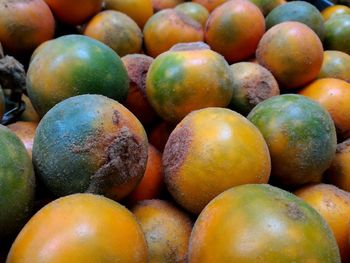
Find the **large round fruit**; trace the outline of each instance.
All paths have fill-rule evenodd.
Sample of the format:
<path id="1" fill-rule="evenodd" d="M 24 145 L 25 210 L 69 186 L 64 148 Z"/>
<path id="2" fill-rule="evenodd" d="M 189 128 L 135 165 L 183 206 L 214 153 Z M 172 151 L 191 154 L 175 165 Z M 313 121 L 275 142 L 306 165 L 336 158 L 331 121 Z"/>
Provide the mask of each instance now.
<path id="1" fill-rule="evenodd" d="M 128 54 L 139 53 L 141 49 L 142 45 L 142 33 L 140 29 L 136 23 L 129 17 L 123 13 L 111 10 L 107 10 L 102 12 L 101 12 L 92 18 L 87 25 L 84 31 L 85 35 L 100 41 L 108 46 L 114 50 L 119 56 L 123 56 Z"/>
<path id="2" fill-rule="evenodd" d="M 13 54 L 19 54 L 26 53 L 30 54 L 33 50 L 43 42 L 53 38 L 55 29 L 55 23 L 54 18 L 47 4 L 42 0 L 33 0 L 29 1 L 19 0 L 13 0 L 9 1 L 2 0 L 0 3 L 0 41 L 6 52 Z"/>
<path id="3" fill-rule="evenodd" d="M 136 263 L 147 262 L 147 246 L 145 238 L 141 228 L 136 219 L 126 208 L 111 200 L 103 197 L 90 194 L 77 194 L 58 199 L 50 203 L 43 208 L 36 214 L 32 218 L 25 226 L 17 237 L 11 248 L 10 252 L 7 259 L 7 263 L 33 263 L 41 262 L 60 263 L 64 262 L 75 263 L 87 262 L 91 263 L 110 262 L 121 262 Z"/>
<path id="4" fill-rule="evenodd" d="M 346 14 L 350 14 L 350 8 L 344 5 L 333 5 L 328 7 L 324 9 L 323 9 L 321 13 L 324 19 L 324 21 L 326 21 L 335 16 L 343 15 Z"/>
<path id="5" fill-rule="evenodd" d="M 274 9 L 267 15 L 266 20 L 266 24 L 267 30 L 274 26 L 280 23 L 288 21 L 294 21 L 302 23 L 310 27 L 318 36 L 322 40 L 324 39 L 325 31 L 324 22 L 323 18 L 321 14 L 315 6 L 305 1 L 293 1 L 279 6 Z"/>
<path id="6" fill-rule="evenodd" d="M 340 263 L 339 251 L 334 237 L 329 227 L 319 214 L 302 200 L 283 190 L 267 185 L 246 185 L 237 187 L 224 192 L 207 205 L 197 220 L 191 235 L 189 254 L 189 263 L 233 262 L 238 263 L 265 262 L 273 263 L 288 262 Z"/>
<path id="7" fill-rule="evenodd" d="M 5 112 L 5 99 L 3 91 L 1 87 L 0 85 L 0 123 Z"/>
<path id="8" fill-rule="evenodd" d="M 100 94 L 118 100 L 122 100 L 126 97 L 128 90 L 128 78 L 126 70 L 120 58 L 112 49 L 100 42 L 85 36 L 75 35 L 67 35 L 42 44 L 34 53 L 27 74 L 27 87 L 29 96 L 37 112 L 42 116 L 57 103 L 65 99 L 76 95 L 87 94 Z"/>
<path id="9" fill-rule="evenodd" d="M 166 52 L 157 57 L 151 65 L 147 75 L 146 86 L 147 97 L 150 103 L 159 115 L 167 121 L 175 123 L 179 121 L 192 111 L 207 107 L 224 107 L 228 105 L 232 96 L 232 78 L 229 66 L 222 56 L 212 50 L 206 49 L 193 49 L 195 50 L 172 51 Z"/>
<path id="10" fill-rule="evenodd" d="M 191 212 L 197 214 L 217 195 L 233 186 L 250 183 L 267 183 L 270 175 L 270 158 L 267 146 L 260 132 L 246 118 L 231 110 L 220 108 L 207 108 L 190 113 L 180 122 L 170 136 L 163 153 L 163 162 L 165 173 L 165 182 L 169 191 L 178 203 Z"/>
<path id="11" fill-rule="evenodd" d="M 152 16 L 147 22 L 144 27 L 143 34 L 144 32 L 144 42 L 146 49 L 148 55 L 155 57 L 164 52 L 168 50 L 174 45 L 178 43 L 202 41 L 204 37 L 202 26 L 196 21 L 180 12 L 173 9 L 167 9 L 159 12 Z"/>
<path id="12" fill-rule="evenodd" d="M 138 25 L 141 29 L 142 29 L 149 18 L 153 15 L 153 11 L 152 0 L 104 0 L 105 6 L 106 9 L 110 9 L 118 11 L 124 13 L 133 19 Z"/>
<path id="13" fill-rule="evenodd" d="M 101 95 L 81 95 L 66 100 L 58 104 L 45 115 L 38 126 L 34 140 L 33 151 L 33 161 L 37 174 L 48 189 L 57 196 L 66 195 L 79 192 L 86 192 L 101 194 L 116 200 L 123 198 L 134 189 L 144 174 L 147 160 L 147 138 L 144 130 L 137 118 L 123 106 L 117 102 Z"/>
<path id="14" fill-rule="evenodd" d="M 0 238 L 2 244 L 4 238 L 10 238 L 17 234 L 30 215 L 34 200 L 34 193 L 35 181 L 34 172 L 31 160 L 23 144 L 17 136 L 7 128 L 4 126 L 0 125 L 0 197 Z"/>
<path id="15" fill-rule="evenodd" d="M 330 115 L 320 104 L 300 95 L 291 94 L 287 94 L 273 97 L 257 105 L 248 115 L 248 119 L 259 128 L 265 139 L 270 150 L 272 165 L 271 179 L 281 185 L 299 185 L 312 182 L 320 182 L 324 171 L 329 167 L 335 154 L 336 146 L 336 134 L 334 125 Z"/>
<path id="16" fill-rule="evenodd" d="M 263 15 L 257 6 L 250 2 L 245 0 L 232 0 L 221 5 L 212 12 L 208 18 L 205 33 L 205 40 L 211 48 L 222 55 L 231 63 L 246 59 L 253 55 L 257 47 L 259 42 L 265 31 L 265 21 Z"/>
<path id="17" fill-rule="evenodd" d="M 184 263 L 187 262 L 188 247 L 192 226 L 189 216 L 168 202 L 160 200 L 147 200 L 140 202 L 130 210 L 133 212 L 140 223 L 145 235 L 147 241 L 149 254 L 149 263 L 172 262 Z"/>
<path id="18" fill-rule="evenodd" d="M 64 23 L 75 25 L 81 24 L 87 21 L 90 17 L 94 15 L 100 11 L 102 6 L 102 0 L 73 0 L 75 1 L 69 0 L 44 0 L 50 7 L 53 12 L 58 19 L 59 20 Z"/>
<path id="19" fill-rule="evenodd" d="M 330 227 L 337 241 L 341 256 L 342 262 L 350 262 L 350 246 L 349 242 L 350 234 L 350 193 L 342 190 L 333 185 L 321 184 L 303 187 L 295 192 L 296 195 L 301 198 L 318 212 L 323 217 Z"/>
<path id="20" fill-rule="evenodd" d="M 260 42 L 256 52 L 256 57 L 259 63 L 266 68 L 271 71 L 279 83 L 281 89 L 286 88 L 295 88 L 306 84 L 316 78 L 321 68 L 323 60 L 323 49 L 322 44 L 318 36 L 307 26 L 298 22 L 284 22 L 273 27 L 266 32 Z"/>
<path id="21" fill-rule="evenodd" d="M 344 81 L 339 79 L 329 78 L 325 78 L 316 80 L 306 87 L 299 92 L 300 94 L 308 97 L 311 99 L 316 101 L 322 105 L 331 115 L 335 125 L 337 129 L 338 134 L 343 138 L 350 138 L 350 84 Z"/>
<path id="22" fill-rule="evenodd" d="M 336 16 L 328 20 L 325 24 L 326 35 L 325 38 L 324 43 L 325 49 L 330 50 L 336 50 L 344 52 L 350 55 L 350 15 L 342 15 L 340 16 Z"/>
<path id="23" fill-rule="evenodd" d="M 34 122 L 28 122 L 18 121 L 18 122 L 8 125 L 8 128 L 14 132 L 19 138 L 23 143 L 30 157 L 32 157 L 32 151 L 34 138 L 36 129 L 38 125 L 38 123 Z"/>
<path id="24" fill-rule="evenodd" d="M 321 70 L 319 73 L 317 78 L 335 78 L 340 79 L 346 81 L 350 84 L 350 55 L 340 51 L 328 50 L 324 52 L 324 58 Z"/>
<path id="25" fill-rule="evenodd" d="M 185 14 L 189 16 L 201 24 L 203 28 L 205 27 L 207 20 L 209 16 L 209 13 L 207 9 L 201 5 L 196 3 L 190 2 L 186 2 L 176 6 L 175 9 L 176 10 Z"/>
<path id="26" fill-rule="evenodd" d="M 210 12 L 212 11 L 217 7 L 223 3 L 227 1 L 228 0 L 192 0 L 192 2 L 198 3 L 202 5 Z"/>

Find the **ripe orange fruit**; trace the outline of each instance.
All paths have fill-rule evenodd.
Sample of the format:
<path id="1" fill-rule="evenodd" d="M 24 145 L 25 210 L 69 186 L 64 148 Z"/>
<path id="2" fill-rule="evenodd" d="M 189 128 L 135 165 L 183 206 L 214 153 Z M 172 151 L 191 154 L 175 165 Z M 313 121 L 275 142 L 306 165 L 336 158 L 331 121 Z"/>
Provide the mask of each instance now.
<path id="1" fill-rule="evenodd" d="M 322 11 L 321 13 L 325 21 L 326 21 L 335 16 L 337 16 L 345 14 L 350 14 L 350 9 L 348 6 L 342 5 L 334 5 L 328 7 L 323 10 Z"/>
<path id="2" fill-rule="evenodd" d="M 228 0 L 192 0 L 192 2 L 198 3 L 205 7 L 209 12 L 211 12 L 217 7 L 223 3 L 227 1 Z"/>
<path id="3" fill-rule="evenodd" d="M 153 8 L 155 12 L 161 11 L 161 10 L 173 8 L 177 5 L 182 3 L 186 0 L 152 0 Z"/>
<path id="4" fill-rule="evenodd" d="M 344 52 L 350 55 L 350 43 L 349 39 L 350 31 L 350 15 L 342 15 L 338 16 L 335 16 L 328 20 L 325 24 L 326 35 L 324 41 L 324 43 L 325 49 L 332 50 L 336 50 Z"/>
<path id="5" fill-rule="evenodd" d="M 201 5 L 193 2 L 186 2 L 181 4 L 180 4 L 175 7 L 175 10 L 179 11 L 189 16 L 201 24 L 203 28 L 205 27 L 207 20 L 209 16 L 209 13 L 207 9 Z"/>
<path id="6" fill-rule="evenodd" d="M 8 128 L 14 132 L 21 140 L 30 156 L 31 158 L 32 154 L 32 151 L 34 138 L 36 129 L 38 125 L 38 123 L 34 122 L 24 122 L 20 121 L 15 123 L 8 125 Z"/>
<path id="7" fill-rule="evenodd" d="M 213 50 L 219 53 L 225 57 L 227 61 L 231 63 L 246 59 L 253 55 L 261 38 L 265 31 L 265 21 L 263 15 L 257 6 L 250 2 L 245 0 L 232 0 L 223 4 L 214 10 L 210 15 L 207 21 L 205 32 L 205 40 Z"/>
<path id="8" fill-rule="evenodd" d="M 346 81 L 350 84 L 350 55 L 340 51 L 330 50 L 328 50 L 324 52 L 324 57 L 322 67 L 319 73 L 317 78 L 335 78 L 340 79 Z"/>
<path id="9" fill-rule="evenodd" d="M 164 148 L 169 137 L 174 128 L 175 128 L 173 124 L 170 124 L 164 121 L 163 121 L 152 127 L 148 135 L 149 141 L 155 148 L 161 152 L 163 152 Z"/>

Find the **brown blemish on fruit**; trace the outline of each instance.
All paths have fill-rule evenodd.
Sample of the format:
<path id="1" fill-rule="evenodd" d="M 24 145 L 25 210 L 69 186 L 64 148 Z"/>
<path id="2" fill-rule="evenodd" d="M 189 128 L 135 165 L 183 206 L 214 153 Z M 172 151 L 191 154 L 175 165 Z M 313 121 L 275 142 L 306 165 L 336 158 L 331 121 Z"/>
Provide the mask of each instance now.
<path id="1" fill-rule="evenodd" d="M 287 209 L 287 213 L 288 217 L 294 220 L 304 220 L 306 218 L 304 213 L 302 211 L 298 206 L 296 203 L 291 203 L 293 202 L 286 204 Z"/>
<path id="2" fill-rule="evenodd" d="M 119 114 L 118 110 L 114 110 L 113 112 L 112 121 L 114 125 L 118 125 L 120 121 L 120 112 Z"/>

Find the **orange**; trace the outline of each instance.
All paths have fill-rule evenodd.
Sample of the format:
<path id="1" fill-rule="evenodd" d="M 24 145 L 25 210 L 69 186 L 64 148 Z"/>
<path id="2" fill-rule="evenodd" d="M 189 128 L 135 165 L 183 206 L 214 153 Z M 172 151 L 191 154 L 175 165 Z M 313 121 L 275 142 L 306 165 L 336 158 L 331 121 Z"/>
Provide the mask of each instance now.
<path id="1" fill-rule="evenodd" d="M 34 122 L 24 122 L 20 121 L 15 123 L 8 125 L 8 128 L 14 132 L 20 139 L 23 143 L 26 149 L 30 156 L 31 158 L 32 154 L 32 151 L 34 138 L 36 129 L 38 125 L 38 123 Z"/>
<path id="2" fill-rule="evenodd" d="M 211 12 L 217 7 L 223 3 L 227 1 L 228 0 L 193 0 L 192 2 L 198 3 L 202 5 L 207 8 L 208 11 Z"/>
<path id="3" fill-rule="evenodd" d="M 151 128 L 150 132 L 148 134 L 149 141 L 155 148 L 161 152 L 163 152 L 164 148 L 169 137 L 175 126 L 164 121 L 162 121 Z"/>
<path id="4" fill-rule="evenodd" d="M 175 10 L 177 10 L 189 16 L 201 24 L 203 28 L 205 27 L 207 20 L 209 16 L 209 13 L 207 9 L 201 5 L 196 3 L 190 2 L 187 2 L 180 4 L 175 7 Z"/>
<path id="5" fill-rule="evenodd" d="M 183 0 L 152 0 L 153 8 L 155 12 L 157 12 L 164 9 L 173 8 L 177 5 L 182 3 L 185 1 Z"/>
<path id="6" fill-rule="evenodd" d="M 334 5 L 328 7 L 323 10 L 322 11 L 321 13 L 325 21 L 326 21 L 335 16 L 337 16 L 345 14 L 350 14 L 350 9 L 348 6 L 342 5 Z"/>
<path id="7" fill-rule="evenodd" d="M 317 78 L 337 78 L 346 81 L 350 83 L 350 55 L 340 51 L 330 50 L 328 50 L 324 52 L 324 57 L 322 67 L 319 73 Z"/>

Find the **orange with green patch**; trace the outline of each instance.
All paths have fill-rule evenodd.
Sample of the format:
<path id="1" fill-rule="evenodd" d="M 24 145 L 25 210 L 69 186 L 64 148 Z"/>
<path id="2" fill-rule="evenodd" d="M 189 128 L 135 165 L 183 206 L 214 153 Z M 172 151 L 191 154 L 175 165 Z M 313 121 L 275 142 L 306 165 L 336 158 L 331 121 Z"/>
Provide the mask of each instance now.
<path id="1" fill-rule="evenodd" d="M 175 10 L 179 11 L 189 16 L 201 24 L 204 29 L 207 20 L 209 16 L 209 13 L 207 9 L 201 5 L 193 2 L 187 2 L 177 5 L 175 8 Z"/>
<path id="2" fill-rule="evenodd" d="M 32 157 L 32 151 L 34 138 L 36 129 L 38 125 L 38 123 L 34 122 L 28 122 L 18 121 L 18 122 L 8 125 L 8 128 L 14 132 L 20 139 L 23 143 L 30 157 Z"/>
<path id="3" fill-rule="evenodd" d="M 250 2 L 245 0 L 232 0 L 223 4 L 212 12 L 208 18 L 205 33 L 205 40 L 213 50 L 219 53 L 225 57 L 227 61 L 231 63 L 240 61 L 248 58 L 253 55 L 261 38 L 265 31 L 265 21 L 263 15 L 257 6 Z"/>
<path id="4" fill-rule="evenodd" d="M 227 190 L 209 203 L 197 219 L 191 235 L 188 262 L 195 263 L 229 262 L 242 263 L 260 262 L 279 263 L 283 262 L 336 263 L 341 262 L 336 241 L 331 230 L 323 218 L 305 202 L 286 191 L 267 185 L 243 185 Z"/>
<path id="5" fill-rule="evenodd" d="M 44 262 L 59 263 L 64 262 L 75 263 L 88 262 L 92 263 L 103 262 L 115 262 L 144 263 L 148 262 L 147 244 L 141 228 L 135 217 L 126 208 L 111 200 L 100 196 L 89 194 L 75 194 L 53 201 L 37 212 L 25 226 L 17 237 L 12 246 L 7 259 L 7 263 L 17 263 Z"/>
<path id="6" fill-rule="evenodd" d="M 164 52 L 168 50 L 174 45 L 178 43 L 189 42 L 203 41 L 204 35 L 202 27 L 198 22 L 178 11 L 171 9 L 167 9 L 159 12 L 152 16 L 147 22 L 145 26 L 143 31 L 144 37 L 144 42 L 146 49 L 148 55 L 155 57 Z"/>
<path id="7" fill-rule="evenodd" d="M 211 12 L 217 7 L 227 1 L 228 0 L 194 0 L 191 2 L 194 2 L 200 4 L 206 8 L 209 12 Z"/>
<path id="8" fill-rule="evenodd" d="M 108 10 L 101 12 L 91 19 L 87 25 L 84 31 L 84 35 L 85 35 L 100 41 L 108 46 L 114 50 L 119 56 L 123 56 L 128 54 L 139 53 L 141 49 L 142 45 L 142 33 L 140 29 L 136 23 L 129 17 L 123 13 L 111 10 Z"/>
<path id="9" fill-rule="evenodd" d="M 157 57 L 151 65 L 147 75 L 146 86 L 146 91 L 147 97 L 150 103 L 159 115 L 168 122 L 177 123 L 191 111 L 207 107 L 224 107 L 228 105 L 232 96 L 232 78 L 229 66 L 222 56 L 212 50 L 206 49 L 192 49 L 194 50 L 172 51 L 166 52 Z"/>
<path id="10" fill-rule="evenodd" d="M 283 186 L 295 186 L 313 182 L 320 182 L 324 172 L 330 165 L 334 157 L 336 148 L 336 134 L 334 125 L 330 115 L 320 104 L 300 95 L 292 94 L 286 94 L 284 95 L 276 96 L 266 100 L 257 105 L 249 114 L 248 118 L 260 131 L 263 135 L 267 143 L 271 157 L 272 165 L 271 178 L 273 182 Z"/>
<path id="11" fill-rule="evenodd" d="M 330 227 L 336 239 L 339 248 L 342 261 L 345 263 L 350 261 L 350 245 L 348 241 L 350 237 L 350 233 L 349 229 L 350 223 L 350 193 L 342 190 L 333 185 L 323 184 L 318 184 L 304 187 L 296 191 L 294 194 L 301 198 L 318 212 L 323 217 Z"/>
<path id="12" fill-rule="evenodd" d="M 189 240 L 192 228 L 192 223 L 189 216 L 168 202 L 160 200 L 145 200 L 135 205 L 131 210 L 139 221 L 144 232 L 148 245 L 149 259 L 148 263 L 171 262 L 176 262 L 183 263 L 187 262 L 187 257 Z"/>
<path id="13" fill-rule="evenodd" d="M 54 37 L 55 25 L 54 17 L 46 3 L 42 0 L 14 0 L 10 1 L 0 1 L 0 41 L 6 53 L 16 54 L 14 55 L 24 54 L 28 55 L 38 46 L 42 43 Z"/>
<path id="14" fill-rule="evenodd" d="M 100 42 L 85 36 L 77 35 L 67 35 L 45 43 L 38 47 L 31 60 L 27 74 L 27 88 L 30 99 L 40 116 L 42 116 L 51 108 L 59 102 L 70 97 L 83 94 L 101 94 L 116 100 L 122 100 L 126 98 L 128 90 L 128 78 L 126 70 L 120 58 L 112 49 Z"/>
<path id="15" fill-rule="evenodd" d="M 330 50 L 336 50 L 344 52 L 350 55 L 350 43 L 349 39 L 350 31 L 350 14 L 343 14 L 345 15 L 335 16 L 330 19 L 326 21 L 325 25 L 326 35 L 324 41 L 324 43 L 325 49 Z"/>
<path id="16" fill-rule="evenodd" d="M 284 22 L 279 24 L 278 24 L 267 31 L 262 38 L 256 51 L 256 57 L 259 63 L 270 71 L 278 81 L 281 89 L 284 89 L 300 87 L 315 79 L 320 71 L 323 60 L 323 46 L 318 36 L 307 26 L 298 22 Z"/>
<path id="17" fill-rule="evenodd" d="M 66 100 L 58 104 L 45 115 L 38 126 L 34 140 L 33 151 L 33 161 L 37 174 L 49 191 L 57 196 L 61 196 L 79 192 L 102 194 L 113 199 L 118 200 L 128 195 L 137 185 L 143 176 L 145 171 L 147 159 L 147 139 L 146 134 L 142 126 L 135 116 L 123 106 L 117 102 L 101 95 L 81 95 Z"/>
<path id="18" fill-rule="evenodd" d="M 350 84 L 350 55 L 340 51 L 330 50 L 328 50 L 324 52 L 324 57 L 322 67 L 319 73 L 317 78 L 335 78 L 340 79 L 346 81 Z"/>
<path id="19" fill-rule="evenodd" d="M 350 14 L 350 9 L 348 6 L 342 5 L 332 5 L 334 6 L 330 6 L 324 9 L 323 9 L 321 13 L 325 21 L 326 21 L 335 16 L 343 15 L 346 14 Z"/>
<path id="20" fill-rule="evenodd" d="M 264 16 L 267 16 L 272 10 L 281 5 L 286 3 L 285 1 L 281 0 L 248 0 L 251 2 L 255 4 L 260 9 Z"/>
<path id="21" fill-rule="evenodd" d="M 233 186 L 252 183 L 267 183 L 270 175 L 270 157 L 267 146 L 259 130 L 245 118 L 236 112 L 222 108 L 206 108 L 191 113 L 179 123 L 170 136 L 163 153 L 163 163 L 165 171 L 165 182 L 169 191 L 178 203 L 194 214 L 199 214 L 206 205 L 217 195 Z"/>
<path id="22" fill-rule="evenodd" d="M 339 79 L 329 78 L 322 79 L 316 80 L 306 87 L 299 92 L 300 94 L 308 97 L 311 99 L 316 101 L 322 105 L 331 115 L 333 120 L 339 136 L 346 139 L 350 137 L 350 84 L 344 81 Z"/>
<path id="23" fill-rule="evenodd" d="M 141 29 L 142 29 L 149 18 L 153 15 L 153 11 L 152 0 L 106 0 L 104 1 L 105 7 L 106 9 L 110 9 L 122 12 L 132 18 L 138 25 Z"/>

